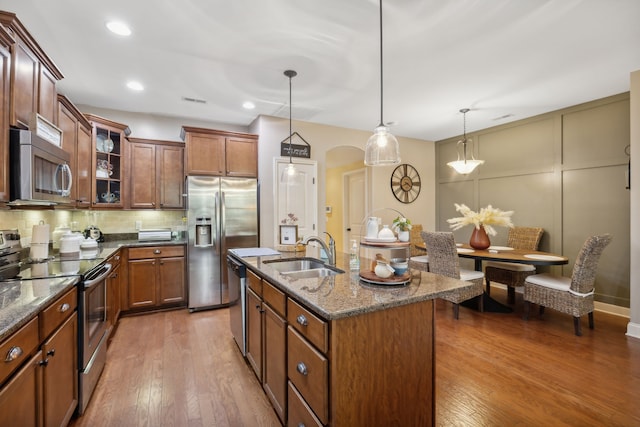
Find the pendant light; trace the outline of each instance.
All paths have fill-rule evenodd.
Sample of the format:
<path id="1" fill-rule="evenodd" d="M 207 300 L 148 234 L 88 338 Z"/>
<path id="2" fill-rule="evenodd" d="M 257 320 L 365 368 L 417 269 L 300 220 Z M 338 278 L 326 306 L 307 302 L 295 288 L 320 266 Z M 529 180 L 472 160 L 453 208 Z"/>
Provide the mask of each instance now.
<path id="1" fill-rule="evenodd" d="M 380 124 L 375 128 L 374 133 L 367 141 L 365 149 L 365 165 L 370 166 L 375 166 L 399 164 L 401 160 L 399 146 L 397 139 L 390 133 L 387 126 L 385 126 L 383 118 L 383 38 L 382 15 L 382 0 L 379 1 L 380 26 Z"/>
<path id="2" fill-rule="evenodd" d="M 289 136 L 279 143 L 282 145 L 285 141 L 289 140 L 289 162 L 286 168 L 282 172 L 280 179 L 280 182 L 288 186 L 293 186 L 302 184 L 303 178 L 301 171 L 296 168 L 292 161 L 292 143 L 294 135 L 299 137 L 301 139 L 308 145 L 310 145 L 296 132 L 292 132 L 292 78 L 296 76 L 297 72 L 293 70 L 287 70 L 283 73 L 289 80 Z"/>
<path id="3" fill-rule="evenodd" d="M 448 162 L 447 165 L 454 169 L 458 174 L 466 175 L 472 172 L 478 165 L 484 164 L 484 160 L 476 160 L 473 156 L 472 150 L 471 152 L 471 159 L 467 159 L 467 143 L 472 140 L 466 137 L 466 113 L 470 111 L 468 108 L 464 108 L 459 110 L 463 115 L 463 139 L 458 142 L 456 147 L 458 159 L 455 161 Z M 461 160 L 458 148 L 461 143 L 462 145 L 463 155 Z"/>

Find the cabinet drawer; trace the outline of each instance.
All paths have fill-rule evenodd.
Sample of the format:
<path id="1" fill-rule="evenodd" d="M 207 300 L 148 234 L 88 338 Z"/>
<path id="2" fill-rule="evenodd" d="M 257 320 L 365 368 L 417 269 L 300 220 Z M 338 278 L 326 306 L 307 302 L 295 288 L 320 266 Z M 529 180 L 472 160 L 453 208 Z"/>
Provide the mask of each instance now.
<path id="1" fill-rule="evenodd" d="M 322 423 L 320 422 L 291 382 L 288 382 L 288 425 L 297 427 L 301 425 L 307 427 L 322 427 Z"/>
<path id="2" fill-rule="evenodd" d="M 248 287 L 255 292 L 258 296 L 262 297 L 262 290 L 263 288 L 262 279 L 247 269 L 247 279 L 246 277 Z"/>
<path id="3" fill-rule="evenodd" d="M 282 317 L 286 317 L 286 295 L 282 292 L 276 288 L 270 283 L 266 281 L 263 281 L 263 299 L 276 313 Z"/>
<path id="4" fill-rule="evenodd" d="M 39 345 L 38 324 L 38 318 L 36 317 L 0 344 L 0 384 L 4 382 L 23 362 L 29 358 L 31 353 Z"/>
<path id="5" fill-rule="evenodd" d="M 323 424 L 328 424 L 328 360 L 311 345 L 297 332 L 290 325 L 287 332 L 288 344 L 287 370 L 289 379 L 298 390 L 303 397 Z"/>
<path id="6" fill-rule="evenodd" d="M 150 258 L 171 257 L 175 257 L 184 256 L 184 246 L 180 245 L 173 246 L 161 246 L 145 247 L 129 248 L 129 259 L 145 259 Z"/>
<path id="7" fill-rule="evenodd" d="M 320 350 L 322 353 L 328 353 L 328 327 L 327 323 L 310 312 L 291 299 L 288 299 L 287 306 L 287 322 L 291 325 Z"/>
<path id="8" fill-rule="evenodd" d="M 39 317 L 40 323 L 40 335 L 43 340 L 45 339 L 73 313 L 77 306 L 77 290 L 75 287 L 61 297 L 40 313 Z"/>

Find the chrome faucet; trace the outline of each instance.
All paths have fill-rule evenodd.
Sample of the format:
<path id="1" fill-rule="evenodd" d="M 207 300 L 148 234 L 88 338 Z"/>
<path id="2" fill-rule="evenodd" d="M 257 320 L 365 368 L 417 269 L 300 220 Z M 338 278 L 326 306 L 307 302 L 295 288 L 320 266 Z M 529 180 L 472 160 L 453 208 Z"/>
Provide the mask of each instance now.
<path id="1" fill-rule="evenodd" d="M 335 240 L 328 232 L 324 232 L 329 238 L 329 243 L 328 247 L 324 240 L 317 236 L 310 236 L 303 239 L 300 243 L 305 246 L 311 241 L 315 241 L 319 243 L 327 255 L 328 259 L 328 264 L 335 267 L 336 259 Z"/>

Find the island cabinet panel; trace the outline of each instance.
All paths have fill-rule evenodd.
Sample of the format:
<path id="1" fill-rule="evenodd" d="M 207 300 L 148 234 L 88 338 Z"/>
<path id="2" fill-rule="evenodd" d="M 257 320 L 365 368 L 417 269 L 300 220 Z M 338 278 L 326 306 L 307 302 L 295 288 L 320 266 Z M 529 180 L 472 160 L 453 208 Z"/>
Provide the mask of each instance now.
<path id="1" fill-rule="evenodd" d="M 287 316 L 289 324 L 299 332 L 322 352 L 326 353 L 328 350 L 328 326 L 327 322 L 319 318 L 296 302 L 292 299 L 288 299 L 287 306 Z"/>
<path id="2" fill-rule="evenodd" d="M 10 106 L 9 102 L 10 98 L 10 78 L 11 68 L 10 37 L 5 31 L 3 27 L 0 27 L 0 203 L 9 201 L 10 197 L 9 182 L 9 136 Z"/>
<path id="3" fill-rule="evenodd" d="M 435 422 L 434 389 L 434 327 L 435 316 L 433 299 L 397 307 L 332 321 L 330 342 L 331 356 L 330 388 L 331 392 L 331 426 L 407 425 L 432 426 Z M 419 325 L 415 319 L 424 319 Z M 412 410 L 406 409 L 409 404 Z M 344 396 L 352 396 L 347 400 Z"/>
<path id="4" fill-rule="evenodd" d="M 246 324 L 247 332 L 246 358 L 260 382 L 262 383 L 262 356 L 263 352 L 262 345 L 262 298 L 251 289 L 248 289 L 246 303 L 247 304 L 246 311 L 247 320 Z"/>
<path id="5" fill-rule="evenodd" d="M 258 139 L 257 135 L 183 126 L 181 133 L 182 138 L 185 142 L 185 174 L 190 175 L 207 175 L 237 177 L 258 177 Z"/>
<path id="6" fill-rule="evenodd" d="M 289 421 L 287 425 L 290 426 L 322 427 L 323 425 L 318 419 L 295 387 L 289 381 L 288 386 L 288 419 Z"/>
<path id="7" fill-rule="evenodd" d="M 263 388 L 282 424 L 286 423 L 287 390 L 286 353 L 287 349 L 286 332 L 287 324 L 285 319 L 286 301 L 286 295 L 264 279 L 263 284 L 263 309 L 264 313 L 263 322 L 264 326 L 263 359 Z"/>

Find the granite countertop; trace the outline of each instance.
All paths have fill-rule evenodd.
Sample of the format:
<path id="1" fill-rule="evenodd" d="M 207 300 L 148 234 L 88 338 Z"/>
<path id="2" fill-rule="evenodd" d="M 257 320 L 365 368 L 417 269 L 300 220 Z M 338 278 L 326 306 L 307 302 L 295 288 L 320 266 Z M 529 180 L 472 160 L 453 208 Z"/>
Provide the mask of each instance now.
<path id="1" fill-rule="evenodd" d="M 29 321 L 56 299 L 78 283 L 79 283 L 82 272 L 80 274 L 66 277 L 34 279 L 30 280 L 17 280 L 0 282 L 0 342 Z M 165 245 L 183 245 L 187 243 L 186 239 L 173 239 L 169 241 L 148 241 L 140 242 L 136 239 L 127 238 L 124 235 L 122 239 L 111 239 L 99 244 L 97 249 L 81 251 L 80 256 L 87 259 L 98 258 L 105 260 L 118 251 L 121 247 L 139 247 Z M 52 255 L 57 255 L 54 251 Z"/>
<path id="2" fill-rule="evenodd" d="M 252 271 L 307 307 L 326 320 L 337 319 L 441 297 L 451 290 L 472 286 L 467 282 L 416 270 L 411 270 L 411 282 L 405 285 L 393 286 L 368 284 L 360 280 L 359 271 L 349 271 L 349 254 L 338 253 L 336 266 L 346 272 L 333 276 L 305 279 L 293 279 L 281 274 L 264 261 L 282 258 L 292 258 L 296 257 L 292 252 L 279 255 L 238 258 Z M 363 259 L 362 264 L 371 262 Z M 297 257 L 304 257 L 303 253 Z M 233 254 L 233 248 L 229 252 Z"/>
<path id="3" fill-rule="evenodd" d="M 79 276 L 13 281 L 0 283 L 0 342 L 16 331 L 59 297 L 76 285 L 79 281 Z"/>

